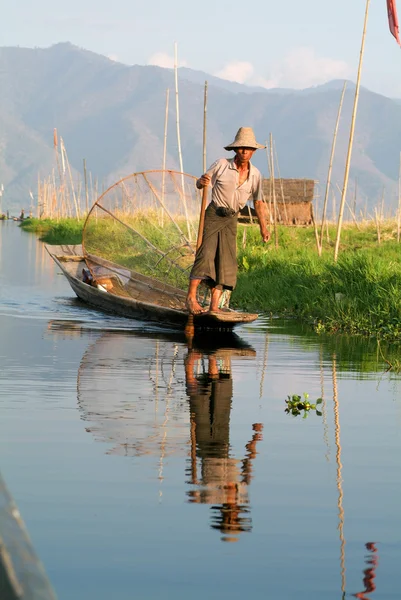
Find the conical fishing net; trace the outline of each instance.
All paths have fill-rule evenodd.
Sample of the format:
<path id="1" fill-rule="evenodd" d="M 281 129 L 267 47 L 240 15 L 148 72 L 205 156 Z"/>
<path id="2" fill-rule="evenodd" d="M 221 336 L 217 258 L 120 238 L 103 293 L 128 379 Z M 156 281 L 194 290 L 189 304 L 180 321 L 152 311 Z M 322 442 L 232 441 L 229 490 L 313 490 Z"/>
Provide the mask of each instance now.
<path id="1" fill-rule="evenodd" d="M 83 238 L 83 249 L 93 276 L 100 278 L 102 264 L 115 270 L 116 276 L 112 291 L 121 295 L 130 295 L 129 281 L 133 273 L 156 280 L 161 283 L 160 290 L 167 290 L 171 295 L 174 291 L 170 286 L 183 290 L 187 289 L 189 272 L 193 264 L 201 203 L 201 193 L 196 187 L 196 177 L 173 171 L 148 171 L 133 174 L 119 181 L 102 194 L 90 211 L 84 227 Z M 179 303 L 181 307 L 183 299 L 179 297 Z"/>

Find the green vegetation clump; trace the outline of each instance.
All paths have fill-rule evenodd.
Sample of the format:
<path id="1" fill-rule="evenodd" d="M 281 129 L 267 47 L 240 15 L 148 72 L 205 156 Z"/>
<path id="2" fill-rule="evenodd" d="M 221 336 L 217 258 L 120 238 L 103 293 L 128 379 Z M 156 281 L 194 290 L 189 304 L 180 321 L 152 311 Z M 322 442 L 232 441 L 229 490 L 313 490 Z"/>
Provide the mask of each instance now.
<path id="1" fill-rule="evenodd" d="M 323 403 L 322 398 L 318 398 L 315 403 L 309 403 L 309 394 L 305 393 L 303 395 L 303 399 L 298 395 L 287 395 L 285 412 L 294 416 L 299 416 L 303 412 L 303 419 L 307 418 L 310 411 L 315 411 L 317 416 L 322 416 L 322 412 L 317 409 L 317 406 Z"/>
<path id="2" fill-rule="evenodd" d="M 84 221 L 71 218 L 60 219 L 58 222 L 51 219 L 45 219 L 31 218 L 24 221 L 22 221 L 20 226 L 26 231 L 36 233 L 43 242 L 55 245 L 68 244 L 82 244 L 82 233 Z"/>

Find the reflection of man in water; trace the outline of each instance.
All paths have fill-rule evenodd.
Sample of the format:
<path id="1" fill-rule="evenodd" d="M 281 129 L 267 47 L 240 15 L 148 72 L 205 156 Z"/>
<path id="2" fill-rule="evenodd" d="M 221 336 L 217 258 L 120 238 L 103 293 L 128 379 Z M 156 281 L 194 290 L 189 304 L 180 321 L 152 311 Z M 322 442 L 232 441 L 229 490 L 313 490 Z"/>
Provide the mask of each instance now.
<path id="1" fill-rule="evenodd" d="M 371 594 L 376 590 L 376 586 L 374 580 L 376 576 L 376 569 L 378 561 L 376 544 L 369 541 L 366 545 L 367 550 L 372 554 L 366 557 L 366 561 L 369 566 L 364 571 L 363 583 L 365 588 L 362 592 L 357 593 L 352 595 L 361 600 L 370 600 L 366 594 Z"/>
<path id="2" fill-rule="evenodd" d="M 208 357 L 208 370 L 195 376 L 195 367 L 203 355 L 191 350 L 185 360 L 186 387 L 189 398 L 191 421 L 191 483 L 200 487 L 195 490 L 191 490 L 188 494 L 192 503 L 212 504 L 212 528 L 220 530 L 223 535 L 222 541 L 237 541 L 235 534 L 245 531 L 251 531 L 252 526 L 249 510 L 248 486 L 251 480 L 252 461 L 256 454 L 256 442 L 261 439 L 262 424 L 253 424 L 254 435 L 246 447 L 246 455 L 242 461 L 230 457 L 229 424 L 233 390 L 231 374 L 231 362 L 230 349 L 221 352 L 222 362 L 218 364 L 219 352 Z M 201 462 L 200 480 L 197 477 L 197 457 Z"/>

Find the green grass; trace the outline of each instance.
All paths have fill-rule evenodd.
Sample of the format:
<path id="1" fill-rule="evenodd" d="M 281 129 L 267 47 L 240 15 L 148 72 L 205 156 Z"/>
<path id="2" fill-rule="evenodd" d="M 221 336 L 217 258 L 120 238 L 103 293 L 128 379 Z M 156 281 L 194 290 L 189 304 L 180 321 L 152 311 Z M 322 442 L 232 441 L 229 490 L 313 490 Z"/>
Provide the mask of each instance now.
<path id="1" fill-rule="evenodd" d="M 339 258 L 336 264 L 333 260 L 335 232 L 333 227 L 329 229 L 330 241 L 325 240 L 323 254 L 318 257 L 313 228 L 278 227 L 279 245 L 277 249 L 273 240 L 266 245 L 262 243 L 258 226 L 238 226 L 238 283 L 232 297 L 232 305 L 247 310 L 294 317 L 311 325 L 318 332 L 344 332 L 376 337 L 390 341 L 401 341 L 401 244 L 396 243 L 396 225 L 388 221 L 382 228 L 381 237 L 382 243 L 378 245 L 376 228 L 371 224 L 362 225 L 360 231 L 353 225 L 345 225 L 342 234 Z M 117 222 L 100 219 L 87 232 L 85 243 L 88 250 L 142 272 L 172 282 L 185 289 L 188 276 L 149 253 L 149 247 L 138 237 Z M 172 224 L 162 230 L 156 224 L 137 216 L 130 224 L 157 246 L 166 249 L 177 242 L 177 247 L 169 256 L 186 269 L 191 255 L 183 249 L 176 231 Z M 33 219 L 21 225 L 30 231 L 36 231 L 44 241 L 55 244 L 80 243 L 82 236 L 82 222 L 67 219 L 57 223 Z M 246 230 L 246 243 L 243 249 L 244 230 Z"/>
<path id="2" fill-rule="evenodd" d="M 353 334 L 373 335 L 390 340 L 401 340 L 401 265 L 400 256 L 401 246 L 395 241 L 392 230 L 387 232 L 381 245 L 377 244 L 375 229 L 366 227 L 361 233 L 354 227 L 347 227 L 344 231 L 342 249 L 336 264 L 333 260 L 333 244 L 328 245 L 321 258 L 317 255 L 313 230 L 279 228 L 279 249 L 275 248 L 274 241 L 264 247 L 257 239 L 257 230 L 247 235 L 246 248 L 239 251 L 239 276 L 237 288 L 233 294 L 233 301 L 242 308 L 263 311 L 273 314 L 293 316 L 312 324 L 316 331 L 345 332 Z"/>

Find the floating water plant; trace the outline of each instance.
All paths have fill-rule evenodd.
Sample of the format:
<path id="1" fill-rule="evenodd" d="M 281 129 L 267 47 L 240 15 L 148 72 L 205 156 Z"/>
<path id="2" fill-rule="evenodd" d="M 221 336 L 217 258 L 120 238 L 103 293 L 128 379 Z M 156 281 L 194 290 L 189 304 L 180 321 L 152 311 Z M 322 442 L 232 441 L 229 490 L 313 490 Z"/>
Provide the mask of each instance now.
<path id="1" fill-rule="evenodd" d="M 294 416 L 299 416 L 303 412 L 303 418 L 307 418 L 310 411 L 315 411 L 318 416 L 321 416 L 322 414 L 316 407 L 322 403 L 322 398 L 318 398 L 315 403 L 309 403 L 309 394 L 303 393 L 303 398 L 298 395 L 288 395 L 285 401 L 287 405 L 285 412 L 290 413 Z"/>

